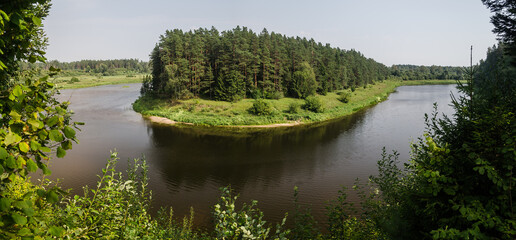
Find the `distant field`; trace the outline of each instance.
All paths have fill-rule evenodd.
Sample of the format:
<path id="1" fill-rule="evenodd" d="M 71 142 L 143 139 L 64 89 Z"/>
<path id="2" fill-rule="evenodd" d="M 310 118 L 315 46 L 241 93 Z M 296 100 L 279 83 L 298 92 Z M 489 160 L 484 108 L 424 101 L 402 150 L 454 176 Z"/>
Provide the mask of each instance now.
<path id="1" fill-rule="evenodd" d="M 143 78 L 145 74 L 124 75 L 108 76 L 98 76 L 83 74 L 84 75 L 66 76 L 59 76 L 50 80 L 55 84 L 56 88 L 62 89 L 91 87 L 103 85 L 125 84 L 128 83 L 141 83 Z"/>

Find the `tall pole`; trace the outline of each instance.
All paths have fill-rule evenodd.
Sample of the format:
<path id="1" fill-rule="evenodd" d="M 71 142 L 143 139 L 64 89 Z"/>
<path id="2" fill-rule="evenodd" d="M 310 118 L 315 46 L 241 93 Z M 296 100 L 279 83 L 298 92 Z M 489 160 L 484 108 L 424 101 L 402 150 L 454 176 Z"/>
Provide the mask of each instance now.
<path id="1" fill-rule="evenodd" d="M 473 47 L 471 44 L 470 57 L 470 80 L 468 84 L 469 91 L 470 97 L 470 118 L 472 118 L 473 110 L 473 73 L 472 56 Z"/>
<path id="2" fill-rule="evenodd" d="M 471 44 L 470 58 L 470 70 L 472 71 L 473 70 L 472 61 L 472 55 L 473 47 Z"/>

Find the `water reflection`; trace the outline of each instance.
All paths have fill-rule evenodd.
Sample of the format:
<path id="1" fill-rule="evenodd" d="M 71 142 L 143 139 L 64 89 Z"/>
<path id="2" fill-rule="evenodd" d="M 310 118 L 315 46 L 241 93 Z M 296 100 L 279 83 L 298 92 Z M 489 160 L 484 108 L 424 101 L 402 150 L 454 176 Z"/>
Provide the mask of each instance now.
<path id="1" fill-rule="evenodd" d="M 233 183 L 233 187 L 240 189 L 251 179 L 260 178 L 264 181 L 276 182 L 283 177 L 283 173 L 287 171 L 294 175 L 296 170 L 302 170 L 308 177 L 314 173 L 304 169 L 314 169 L 314 164 L 321 164 L 325 159 L 320 159 L 318 163 L 312 157 L 319 147 L 335 139 L 343 132 L 348 130 L 363 119 L 364 111 L 338 121 L 334 121 L 318 126 L 299 127 L 284 129 L 276 129 L 271 131 L 254 133 L 243 137 L 212 135 L 208 133 L 191 133 L 196 130 L 157 124 L 148 124 L 149 132 L 153 145 L 157 149 L 156 160 L 157 167 L 163 172 L 168 182 L 180 185 L 184 183 L 195 185 L 204 185 L 208 179 L 222 183 Z M 291 165 L 295 165 L 297 167 L 284 170 Z"/>
<path id="2" fill-rule="evenodd" d="M 348 117 L 318 125 L 288 128 L 270 129 L 261 132 L 236 135 L 213 134 L 205 129 L 161 125 L 148 122 L 132 110 L 130 104 L 139 96 L 139 83 L 126 86 L 107 86 L 95 88 L 63 91 L 62 98 L 71 100 L 71 107 L 76 113 L 73 119 L 87 123 L 78 134 L 80 144 L 74 146 L 64 159 L 53 160 L 53 177 L 63 178 L 63 187 L 79 190 L 85 185 L 93 186 L 110 150 L 116 148 L 120 153 L 122 170 L 126 159 L 145 155 L 149 165 L 150 187 L 153 191 L 153 206 L 173 206 L 177 217 L 188 214 L 190 205 L 196 209 L 196 224 L 203 226 L 209 225 L 211 207 L 217 202 L 219 195 L 218 188 L 231 184 L 243 201 L 258 200 L 260 209 L 264 211 L 267 220 L 273 222 L 279 221 L 285 212 L 293 210 L 293 186 L 299 186 L 301 203 L 310 205 L 315 218 L 320 222 L 324 222 L 325 214 L 324 206 L 329 199 L 335 198 L 341 186 L 351 186 L 357 178 L 365 179 L 376 172 L 376 162 L 380 156 L 382 147 L 399 150 L 403 159 L 407 160 L 409 152 L 409 141 L 421 135 L 424 129 L 423 115 L 432 111 L 432 102 L 438 102 L 440 111 L 451 112 L 448 106 L 450 90 L 456 92 L 453 86 L 425 86 L 401 87 L 384 102 Z"/>

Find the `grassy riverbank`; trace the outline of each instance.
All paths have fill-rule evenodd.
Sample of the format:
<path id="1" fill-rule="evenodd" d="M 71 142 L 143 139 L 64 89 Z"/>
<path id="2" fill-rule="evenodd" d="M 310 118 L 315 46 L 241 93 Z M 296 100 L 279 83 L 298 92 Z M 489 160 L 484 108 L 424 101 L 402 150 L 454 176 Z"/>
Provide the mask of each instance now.
<path id="1" fill-rule="evenodd" d="M 55 84 L 56 88 L 62 89 L 81 88 L 91 87 L 105 85 L 125 84 L 130 83 L 141 83 L 143 78 L 145 74 L 116 75 L 114 76 L 99 76 L 87 74 L 80 74 L 82 75 L 66 76 L 59 76 L 52 79 L 51 78 L 51 82 Z"/>
<path id="2" fill-rule="evenodd" d="M 329 93 L 324 96 L 320 95 L 316 96 L 324 103 L 324 111 L 320 113 L 313 112 L 300 108 L 304 103 L 304 99 L 284 98 L 277 100 L 264 100 L 272 107 L 272 111 L 270 115 L 263 116 L 256 116 L 247 111 L 253 105 L 254 99 L 245 99 L 235 103 L 200 99 L 194 99 L 179 101 L 167 101 L 160 99 L 154 99 L 147 97 L 140 97 L 133 105 L 134 110 L 146 116 L 155 116 L 167 118 L 176 122 L 183 123 L 189 123 L 197 125 L 214 126 L 243 126 L 262 127 L 266 125 L 285 123 L 296 124 L 304 124 L 325 121 L 345 116 L 353 113 L 365 107 L 376 104 L 386 99 L 389 93 L 393 92 L 396 87 L 403 85 L 434 84 L 447 84 L 456 83 L 453 81 L 431 80 L 424 81 L 386 81 L 362 88 L 358 88 L 353 92 L 347 89 L 340 92 L 350 92 L 349 103 L 344 103 L 338 100 L 339 97 L 338 92 L 334 93 Z M 297 112 L 288 110 L 295 105 L 297 106 Z"/>

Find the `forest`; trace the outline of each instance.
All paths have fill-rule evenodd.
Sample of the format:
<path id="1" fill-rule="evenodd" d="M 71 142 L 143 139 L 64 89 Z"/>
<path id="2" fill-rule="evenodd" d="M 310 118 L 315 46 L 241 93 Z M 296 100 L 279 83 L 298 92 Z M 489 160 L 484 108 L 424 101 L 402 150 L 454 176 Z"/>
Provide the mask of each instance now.
<path id="1" fill-rule="evenodd" d="M 450 66 L 434 66 L 436 65 L 429 66 L 425 66 L 409 65 L 392 65 L 390 68 L 391 76 L 394 78 L 398 78 L 402 80 L 423 80 L 427 79 L 448 80 L 460 80 L 464 79 L 464 67 Z"/>
<path id="2" fill-rule="evenodd" d="M 389 68 L 373 60 L 354 50 L 344 50 L 301 37 L 289 37 L 273 32 L 269 33 L 265 28 L 258 34 L 247 28 L 238 26 L 232 30 L 220 32 L 213 27 L 209 30 L 204 28 L 186 32 L 178 29 L 166 31 L 151 53 L 152 80 L 144 83 L 143 92 L 176 99 L 182 99 L 202 96 L 211 99 L 229 101 L 235 101 L 243 98 L 260 97 L 277 99 L 284 96 L 303 98 L 316 93 L 323 94 L 337 90 L 362 86 L 387 79 L 390 74 Z"/>
<path id="3" fill-rule="evenodd" d="M 516 6 L 512 0 L 481 0 L 492 13 L 493 32 L 499 37 L 499 45 L 489 49 L 486 59 L 463 70 L 466 83 L 457 82 L 460 96 L 452 96 L 453 115 L 440 118 L 437 111 L 426 116 L 426 133 L 411 145 L 412 153 L 408 163 L 401 165 L 396 152 L 389 154 L 385 150 L 377 164 L 378 174 L 352 187 L 359 192 L 360 210 L 353 211 L 353 205 L 346 199 L 346 189 L 340 190 L 338 198 L 329 202 L 327 232 L 317 229 L 310 212 L 299 205 L 297 188 L 294 188 L 295 210 L 289 216 L 286 212 L 283 221 L 274 225 L 263 220 L 264 214 L 257 208 L 257 202 L 234 206 L 238 197 L 229 187 L 221 188 L 221 197 L 213 207 L 211 229 L 193 229 L 193 208 L 190 216 L 178 221 L 173 216 L 173 209 L 162 209 L 155 215 L 151 214 L 152 193 L 148 190 L 148 168 L 144 160 L 133 160 L 124 174 L 115 168 L 118 158 L 113 152 L 95 186 L 84 188 L 84 194 L 73 196 L 45 177 L 38 184 L 30 180 L 31 173 L 40 172 L 46 176 L 53 174 L 49 168 L 49 159 L 63 157 L 78 142 L 78 131 L 81 123 L 73 121 L 69 103 L 57 101 L 54 85 L 48 79 L 57 73 L 51 67 L 47 76 L 35 76 L 29 72 L 21 71 L 19 60 L 45 62 L 42 20 L 49 14 L 49 0 L 21 0 L 0 3 L 0 239 L 516 239 L 516 218 L 513 199 L 516 194 Z M 170 44 L 163 38 L 152 54 L 153 79 L 144 84 L 149 93 L 181 98 L 189 96 L 208 96 L 222 100 L 236 100 L 257 92 L 263 94 L 280 93 L 301 97 L 347 87 L 354 87 L 372 83 L 389 75 L 387 68 L 353 51 L 336 50 L 311 41 L 282 37 L 264 32 L 256 37 L 259 40 L 261 35 L 265 47 L 254 55 L 243 57 L 245 41 L 239 42 L 235 33 L 251 32 L 240 29 L 221 34 L 213 30 L 213 45 L 210 44 L 189 53 L 182 47 L 189 44 Z M 273 50 L 273 39 L 291 39 L 284 51 L 294 56 L 284 65 L 273 55 L 282 51 Z M 171 53 L 182 53 L 183 57 L 170 59 L 165 50 L 168 45 L 176 47 Z M 317 82 L 317 90 L 298 79 Z M 207 58 L 213 62 L 203 65 L 202 56 L 220 56 Z M 285 226 L 287 216 L 293 220 L 293 227 Z M 182 41 L 180 29 L 173 43 Z M 341 73 L 345 78 L 337 78 L 332 73 Z M 288 51 L 300 47 L 304 52 Z M 262 64 L 252 64 L 252 58 Z M 217 52 L 210 47 L 221 47 Z M 338 62 L 349 57 L 348 62 Z"/>
<path id="4" fill-rule="evenodd" d="M 61 69 L 61 71 L 85 74 L 100 74 L 104 76 L 111 76 L 119 74 L 122 72 L 127 73 L 127 72 L 138 73 L 150 73 L 149 63 L 136 59 L 114 59 L 112 60 L 84 60 L 68 62 L 62 62 L 55 60 L 44 62 L 38 62 L 34 63 L 26 62 L 20 62 L 20 69 L 23 70 L 39 69 L 43 70 L 47 70 L 51 67 Z"/>

